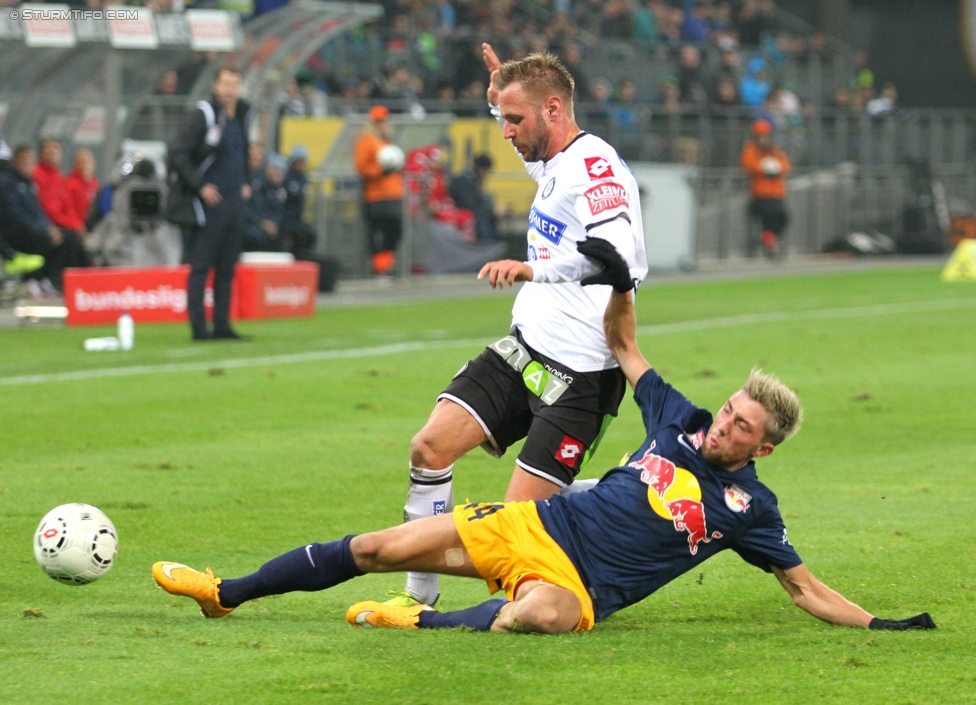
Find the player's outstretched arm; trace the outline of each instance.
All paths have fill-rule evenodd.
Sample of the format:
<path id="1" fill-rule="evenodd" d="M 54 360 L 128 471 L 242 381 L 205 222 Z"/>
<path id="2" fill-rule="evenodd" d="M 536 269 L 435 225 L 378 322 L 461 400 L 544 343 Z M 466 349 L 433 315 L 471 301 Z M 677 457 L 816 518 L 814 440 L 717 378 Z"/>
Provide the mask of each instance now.
<path id="1" fill-rule="evenodd" d="M 613 291 L 604 315 L 604 329 L 608 346 L 632 388 L 636 386 L 639 379 L 651 366 L 639 349 L 636 340 L 636 320 L 631 292 L 622 292 Z"/>
<path id="2" fill-rule="evenodd" d="M 486 263 L 477 275 L 479 280 L 487 278 L 491 288 L 504 288 L 505 284 L 512 286 L 517 282 L 533 280 L 533 269 L 525 262 L 514 260 L 500 260 Z"/>
<path id="3" fill-rule="evenodd" d="M 795 604 L 817 618 L 830 623 L 864 628 L 902 630 L 915 628 L 924 629 L 932 629 L 936 626 L 927 612 L 905 620 L 886 620 L 874 617 L 859 606 L 851 602 L 815 578 L 803 564 L 784 571 L 772 565 L 772 571 L 792 598 Z"/>

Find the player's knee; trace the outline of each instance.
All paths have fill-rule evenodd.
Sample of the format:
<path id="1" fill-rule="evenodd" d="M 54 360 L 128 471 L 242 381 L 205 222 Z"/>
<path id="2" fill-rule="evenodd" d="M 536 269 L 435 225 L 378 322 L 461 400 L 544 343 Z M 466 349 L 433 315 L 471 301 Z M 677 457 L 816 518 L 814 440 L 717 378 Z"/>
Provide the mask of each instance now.
<path id="1" fill-rule="evenodd" d="M 574 625 L 560 609 L 556 604 L 545 602 L 536 602 L 529 604 L 516 602 L 512 604 L 513 608 L 507 616 L 507 631 L 516 632 L 553 634 L 571 631 Z"/>
<path id="2" fill-rule="evenodd" d="M 387 569 L 390 559 L 389 543 L 384 536 L 384 532 L 374 532 L 361 534 L 353 538 L 350 545 L 350 549 L 357 566 L 366 573 L 377 572 L 383 572 Z"/>
<path id="3" fill-rule="evenodd" d="M 435 470 L 450 465 L 454 458 L 446 457 L 443 453 L 438 451 L 434 436 L 424 428 L 413 437 L 410 446 L 410 463 L 415 467 Z"/>

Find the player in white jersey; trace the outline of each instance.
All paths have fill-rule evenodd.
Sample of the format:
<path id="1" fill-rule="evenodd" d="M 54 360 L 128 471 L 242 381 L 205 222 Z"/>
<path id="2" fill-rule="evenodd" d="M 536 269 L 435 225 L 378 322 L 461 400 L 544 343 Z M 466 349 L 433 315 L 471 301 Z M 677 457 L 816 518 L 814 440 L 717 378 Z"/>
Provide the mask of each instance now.
<path id="1" fill-rule="evenodd" d="M 593 452 L 625 393 L 625 381 L 606 343 L 601 321 L 610 296 L 610 286 L 581 286 L 582 279 L 598 283 L 602 265 L 578 253 L 576 245 L 589 236 L 608 241 L 626 260 L 636 284 L 647 274 L 638 187 L 632 174 L 609 143 L 578 128 L 573 111 L 573 78 L 552 54 L 535 54 L 502 64 L 489 44 L 483 44 L 484 60 L 492 76 L 487 99 L 507 138 L 520 155 L 538 188 L 529 217 L 528 261 L 506 260 L 487 263 L 479 274 L 494 288 L 526 281 L 514 304 L 511 334 L 494 343 L 462 369 L 442 393 L 425 427 L 411 440 L 411 480 L 404 512 L 407 521 L 453 510 L 452 471 L 455 460 L 479 445 L 499 458 L 511 444 L 526 438 L 505 496 L 506 501 L 544 499 L 570 486 L 583 463 Z M 409 573 L 405 593 L 391 602 L 433 604 L 439 594 L 436 575 Z"/>

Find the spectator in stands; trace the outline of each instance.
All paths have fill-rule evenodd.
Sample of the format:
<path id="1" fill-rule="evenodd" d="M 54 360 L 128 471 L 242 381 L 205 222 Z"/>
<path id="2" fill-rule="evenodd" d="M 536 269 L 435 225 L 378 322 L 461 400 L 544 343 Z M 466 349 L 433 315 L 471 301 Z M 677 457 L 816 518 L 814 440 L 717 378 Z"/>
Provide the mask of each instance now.
<path id="1" fill-rule="evenodd" d="M 307 172 L 308 149 L 303 145 L 295 145 L 288 155 L 288 168 L 284 180 L 286 195 L 282 225 L 284 247 L 298 259 L 310 259 L 314 254 L 317 235 L 315 229 L 304 221 L 305 193 L 308 181 Z"/>
<path id="2" fill-rule="evenodd" d="M 763 104 L 772 87 L 767 77 L 767 62 L 760 57 L 754 57 L 748 61 L 746 75 L 740 83 L 740 98 L 743 104 L 752 108 L 760 108 Z"/>
<path id="3" fill-rule="evenodd" d="M 704 71 L 701 65 L 701 54 L 698 48 L 692 44 L 685 44 L 681 49 L 679 65 L 677 72 L 680 94 L 680 100 L 683 105 L 689 105 L 701 107 L 707 104 L 709 100 L 709 90 Z"/>
<path id="4" fill-rule="evenodd" d="M 868 101 L 866 105 L 866 112 L 870 117 L 879 118 L 890 114 L 894 112 L 897 104 L 897 90 L 894 84 L 890 82 L 885 82 L 881 95 Z"/>
<path id="5" fill-rule="evenodd" d="M 702 44 L 708 41 L 711 35 L 711 22 L 712 6 L 703 0 L 684 0 L 684 11 L 681 34 L 682 41 L 697 44 Z"/>
<path id="6" fill-rule="evenodd" d="M 603 39 L 618 40 L 629 40 L 633 34 L 634 17 L 629 4 L 627 0 L 607 0 L 604 4 L 599 34 Z"/>
<path id="7" fill-rule="evenodd" d="M 462 117 L 483 117 L 485 114 L 484 97 L 486 89 L 486 84 L 480 80 L 475 80 L 465 87 L 461 93 L 457 96 L 460 100 L 465 101 L 465 107 L 456 106 L 454 111 L 457 116 Z"/>
<path id="8" fill-rule="evenodd" d="M 582 61 L 582 50 L 580 44 L 575 42 L 571 42 L 566 44 L 563 48 L 561 57 L 564 65 L 573 77 L 575 86 L 574 90 L 574 94 L 578 96 L 589 96 L 591 92 L 590 83 Z"/>
<path id="9" fill-rule="evenodd" d="M 678 79 L 675 75 L 670 75 L 665 78 L 660 87 L 656 102 L 657 106 L 666 113 L 674 113 L 680 110 L 681 98 L 680 88 Z"/>
<path id="10" fill-rule="evenodd" d="M 734 21 L 734 10 L 732 4 L 729 0 L 720 0 L 715 5 L 711 20 L 712 26 L 712 39 L 721 49 L 724 41 L 730 40 L 737 43 L 736 37 L 738 33 Z"/>
<path id="11" fill-rule="evenodd" d="M 719 84 L 724 80 L 731 81 L 736 88 L 736 95 L 738 95 L 738 87 L 743 77 L 737 43 L 734 39 L 727 37 L 722 39 L 719 44 L 720 54 L 719 65 L 712 75 L 712 98 L 716 99 Z"/>
<path id="12" fill-rule="evenodd" d="M 31 286 L 31 293 L 35 295 L 54 294 L 63 286 L 62 278 L 65 267 L 89 267 L 91 262 L 76 231 L 60 228 L 48 218 L 36 193 L 36 186 L 32 180 L 36 164 L 36 157 L 33 148 L 23 145 L 14 149 L 11 168 L 0 169 L 0 222 L 3 228 L 3 236 L 10 247 L 19 252 L 44 256 L 46 262 Z"/>
<path id="13" fill-rule="evenodd" d="M 636 12 L 634 18 L 634 23 L 632 40 L 639 45 L 647 46 L 655 43 L 659 40 L 658 24 L 658 17 L 663 10 L 663 0 L 644 0 Z"/>
<path id="14" fill-rule="evenodd" d="M 716 85 L 712 100 L 712 104 L 716 106 L 737 106 L 741 104 L 736 83 L 730 79 L 725 77 L 720 77 Z"/>
<path id="15" fill-rule="evenodd" d="M 251 182 L 251 198 L 248 200 L 243 249 L 247 251 L 283 251 L 282 225 L 287 194 L 283 184 L 287 162 L 285 158 L 279 155 L 272 155 L 268 160 L 264 171 L 256 173 Z"/>
<path id="16" fill-rule="evenodd" d="M 175 126 L 181 117 L 183 109 L 178 96 L 179 88 L 179 76 L 176 70 L 169 70 L 162 74 L 153 93 L 153 99 L 143 104 L 132 126 L 129 136 L 134 139 L 145 140 L 165 139 L 171 126 Z"/>
<path id="17" fill-rule="evenodd" d="M 743 148 L 741 155 L 741 166 L 750 179 L 750 194 L 749 215 L 759 219 L 761 226 L 760 241 L 764 254 L 771 258 L 778 256 L 781 248 L 781 238 L 789 219 L 785 208 L 786 178 L 790 169 L 790 163 L 786 154 L 775 144 L 772 124 L 764 120 L 756 120 L 752 126 L 752 137 Z M 754 244 L 750 242 L 750 250 Z"/>
<path id="18" fill-rule="evenodd" d="M 303 67 L 295 73 L 295 82 L 300 95 L 308 117 L 325 117 L 328 113 L 328 96 L 326 92 L 319 88 L 314 79 L 311 71 Z"/>
<path id="19" fill-rule="evenodd" d="M 423 89 L 421 80 L 413 75 L 405 64 L 399 64 L 391 69 L 382 83 L 381 88 L 382 97 L 391 101 L 395 101 L 405 107 L 407 112 L 416 117 L 423 117 L 424 111 L 419 102 Z"/>
<path id="20" fill-rule="evenodd" d="M 448 38 L 454 33 L 457 27 L 457 13 L 452 3 L 448 0 L 434 0 L 429 9 L 432 19 L 430 28 L 439 38 Z"/>
<path id="21" fill-rule="evenodd" d="M 577 110 L 580 115 L 580 123 L 582 128 L 607 140 L 610 140 L 610 127 L 612 120 L 612 110 L 611 99 L 613 87 L 609 80 L 602 76 L 594 79 L 590 94 L 580 100 Z"/>
<path id="22" fill-rule="evenodd" d="M 454 85 L 456 92 L 459 96 L 465 93 L 471 84 L 477 81 L 481 86 L 487 87 L 489 76 L 485 68 L 482 56 L 482 41 L 478 40 L 467 40 L 462 47 L 459 47 L 457 52 L 460 56 L 454 71 Z M 479 100 L 483 101 L 484 95 L 483 87 Z"/>
<path id="23" fill-rule="evenodd" d="M 868 66 L 869 60 L 869 55 L 865 50 L 861 49 L 854 52 L 852 59 L 852 70 L 850 82 L 850 87 L 852 92 L 860 92 L 867 88 L 873 90 L 874 84 L 874 75 Z"/>
<path id="24" fill-rule="evenodd" d="M 765 35 L 774 29 L 775 25 L 774 15 L 775 9 L 772 0 L 743 0 L 735 19 L 738 30 L 740 43 L 747 47 L 758 47 Z"/>
<path id="25" fill-rule="evenodd" d="M 265 151 L 263 143 L 253 143 L 249 145 L 248 154 L 248 166 L 250 173 L 255 175 L 263 173 L 265 166 Z"/>
<path id="26" fill-rule="evenodd" d="M 4 222 L 0 218 L 0 260 L 4 260 L 4 270 L 6 271 L 9 262 L 14 261 L 18 254 L 8 242 L 3 237 L 5 226 Z M 12 152 L 0 133 L 0 173 L 12 168 L 11 164 L 12 156 Z"/>
<path id="27" fill-rule="evenodd" d="M 380 276 L 394 275 L 395 251 L 402 235 L 403 179 L 400 170 L 382 166 L 378 159 L 379 150 L 390 143 L 392 133 L 388 119 L 390 111 L 385 106 L 376 105 L 369 112 L 369 122 L 355 146 L 353 156 L 356 169 L 362 178 L 364 211 L 367 231 L 367 239 L 372 255 L 373 273 Z"/>
<path id="28" fill-rule="evenodd" d="M 658 18 L 659 36 L 662 43 L 671 48 L 676 50 L 682 45 L 681 34 L 684 16 L 681 8 L 665 5 L 662 13 Z"/>
<path id="29" fill-rule="evenodd" d="M 640 118 L 639 106 L 637 101 L 635 81 L 628 77 L 624 77 L 618 81 L 615 92 L 611 101 L 611 123 L 614 140 L 621 155 L 625 159 L 634 159 L 639 157 L 640 151 L 640 138 L 641 134 L 639 122 Z"/>
<path id="30" fill-rule="evenodd" d="M 305 117 L 309 116 L 309 107 L 306 103 L 305 98 L 299 89 L 296 79 L 292 78 L 285 82 L 284 88 L 279 95 L 280 113 L 280 117 Z"/>
<path id="31" fill-rule="evenodd" d="M 100 188 L 99 180 L 94 176 L 95 160 L 93 153 L 87 149 L 80 149 L 74 155 L 74 167 L 66 179 L 69 204 L 78 221 L 82 222 L 82 229 L 86 230 L 85 224 L 93 201 Z"/>
<path id="32" fill-rule="evenodd" d="M 74 211 L 68 191 L 66 178 L 60 168 L 62 152 L 59 142 L 53 139 L 44 139 L 40 146 L 40 158 L 33 172 L 33 180 L 37 187 L 37 194 L 46 215 L 59 228 L 75 232 L 80 235 L 84 233 L 84 216 L 80 216 Z"/>
<path id="33" fill-rule="evenodd" d="M 492 242 L 500 240 L 497 220 L 498 216 L 492 195 L 486 192 L 484 188 L 486 178 L 493 168 L 493 161 L 488 154 L 480 154 L 474 158 L 472 167 L 465 170 L 450 180 L 449 192 L 456 208 L 469 210 L 474 214 L 476 241 Z"/>

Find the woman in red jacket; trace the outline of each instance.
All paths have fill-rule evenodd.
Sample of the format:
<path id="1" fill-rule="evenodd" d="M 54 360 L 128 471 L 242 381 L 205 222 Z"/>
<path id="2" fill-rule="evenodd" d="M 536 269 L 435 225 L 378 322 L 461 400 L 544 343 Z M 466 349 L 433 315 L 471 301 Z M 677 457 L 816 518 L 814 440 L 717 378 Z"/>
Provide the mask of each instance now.
<path id="1" fill-rule="evenodd" d="M 80 149 L 74 155 L 74 168 L 66 178 L 66 183 L 68 207 L 82 224 L 86 222 L 91 203 L 99 188 L 99 180 L 94 176 L 95 160 L 92 152 L 87 149 Z"/>

